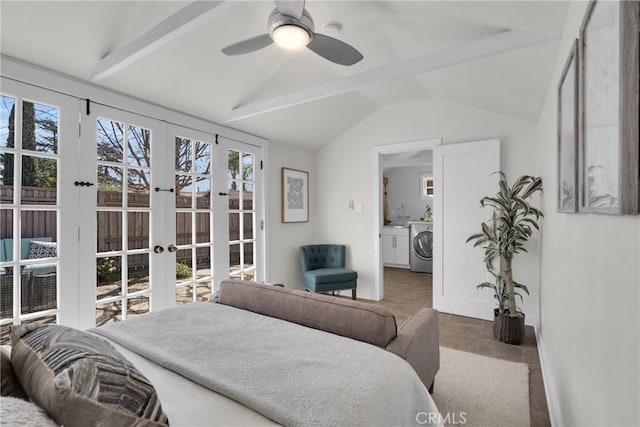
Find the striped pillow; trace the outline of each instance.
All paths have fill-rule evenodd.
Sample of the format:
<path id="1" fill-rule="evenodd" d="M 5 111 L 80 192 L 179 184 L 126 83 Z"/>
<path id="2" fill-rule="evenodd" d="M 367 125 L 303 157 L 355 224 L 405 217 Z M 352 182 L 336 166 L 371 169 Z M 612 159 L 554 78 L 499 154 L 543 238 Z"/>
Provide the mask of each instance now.
<path id="1" fill-rule="evenodd" d="M 96 425 L 125 426 L 155 426 L 168 425 L 168 419 L 163 412 L 154 387 L 137 369 L 106 341 L 94 335 L 59 325 L 19 325 L 12 328 L 11 339 L 13 347 L 11 356 L 15 373 L 30 398 L 43 408 L 59 423 L 66 427 Z"/>

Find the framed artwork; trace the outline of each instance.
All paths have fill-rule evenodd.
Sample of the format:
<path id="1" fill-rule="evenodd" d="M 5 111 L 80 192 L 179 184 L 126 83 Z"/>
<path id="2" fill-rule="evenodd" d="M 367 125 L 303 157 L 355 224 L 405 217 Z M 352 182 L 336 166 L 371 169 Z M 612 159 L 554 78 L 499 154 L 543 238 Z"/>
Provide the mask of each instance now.
<path id="1" fill-rule="evenodd" d="M 572 47 L 560 78 L 558 86 L 558 125 L 557 136 L 558 140 L 557 157 L 558 176 L 557 199 L 557 212 L 577 213 L 578 203 L 577 199 L 578 177 L 578 136 L 579 132 L 578 117 L 579 105 L 578 100 L 579 88 L 578 84 L 579 76 L 578 40 L 576 39 Z"/>
<path id="2" fill-rule="evenodd" d="M 584 212 L 620 215 L 639 213 L 640 176 L 639 107 L 638 96 L 640 65 L 639 37 L 640 25 L 640 3 L 635 1 L 600 1 L 592 0 L 588 6 L 580 31 L 580 102 L 579 181 L 579 211 Z"/>
<path id="3" fill-rule="evenodd" d="M 281 221 L 284 223 L 305 222 L 309 221 L 309 172 L 281 167 L 281 198 L 282 214 Z"/>

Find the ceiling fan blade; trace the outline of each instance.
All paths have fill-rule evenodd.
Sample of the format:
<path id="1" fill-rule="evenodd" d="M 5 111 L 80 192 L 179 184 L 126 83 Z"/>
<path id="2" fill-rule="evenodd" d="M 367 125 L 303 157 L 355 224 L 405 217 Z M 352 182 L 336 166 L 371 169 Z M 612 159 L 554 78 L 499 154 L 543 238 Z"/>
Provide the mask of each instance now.
<path id="1" fill-rule="evenodd" d="M 310 50 L 328 60 L 341 65 L 349 66 L 358 62 L 363 59 L 363 55 L 358 50 L 346 43 L 334 38 L 321 34 L 315 33 L 312 40 L 307 46 Z"/>
<path id="2" fill-rule="evenodd" d="M 265 34 L 247 39 L 243 41 L 233 44 L 222 49 L 223 53 L 230 56 L 240 55 L 256 51 L 263 48 L 268 46 L 273 43 L 273 42 L 269 34 Z"/>
<path id="3" fill-rule="evenodd" d="M 302 16 L 304 10 L 305 0 L 275 0 L 276 6 L 280 14 L 286 15 L 295 18 L 296 20 L 300 20 Z"/>

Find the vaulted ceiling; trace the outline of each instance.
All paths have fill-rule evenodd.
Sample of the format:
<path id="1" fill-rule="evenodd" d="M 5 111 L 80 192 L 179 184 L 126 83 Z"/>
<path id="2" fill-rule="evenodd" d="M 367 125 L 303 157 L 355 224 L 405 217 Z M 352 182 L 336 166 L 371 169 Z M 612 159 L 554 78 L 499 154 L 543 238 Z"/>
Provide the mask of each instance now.
<path id="1" fill-rule="evenodd" d="M 275 4 L 270 1 L 243 1 L 209 2 L 209 11 L 181 26 L 166 20 L 195 5 L 189 2 L 145 1 L 0 1 L 2 54 L 101 85 L 117 91 L 269 139 L 318 148 L 331 141 L 375 111 L 389 105 L 431 98 L 447 98 L 456 102 L 535 122 L 538 118 L 558 52 L 557 36 L 562 32 L 568 3 L 556 1 L 469 1 L 334 1 L 310 0 L 305 3 L 319 33 L 327 22 L 338 22 L 343 27 L 336 37 L 354 46 L 364 55 L 363 61 L 349 67 L 333 64 L 308 50 L 292 53 L 273 46 L 242 56 L 224 56 L 222 47 L 266 32 L 267 18 Z M 154 41 L 159 30 L 171 28 L 175 31 L 145 51 L 139 49 L 108 76 L 93 78 L 102 58 L 122 52 L 138 40 Z"/>

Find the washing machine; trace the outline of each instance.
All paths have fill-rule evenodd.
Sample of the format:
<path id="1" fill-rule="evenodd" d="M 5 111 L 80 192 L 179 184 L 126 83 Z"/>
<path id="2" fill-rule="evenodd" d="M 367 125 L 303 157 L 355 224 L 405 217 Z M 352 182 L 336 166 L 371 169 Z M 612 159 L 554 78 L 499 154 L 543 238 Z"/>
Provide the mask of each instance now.
<path id="1" fill-rule="evenodd" d="M 433 224 L 429 222 L 416 222 L 410 224 L 410 270 L 414 272 L 421 272 L 432 273 L 433 267 Z"/>

